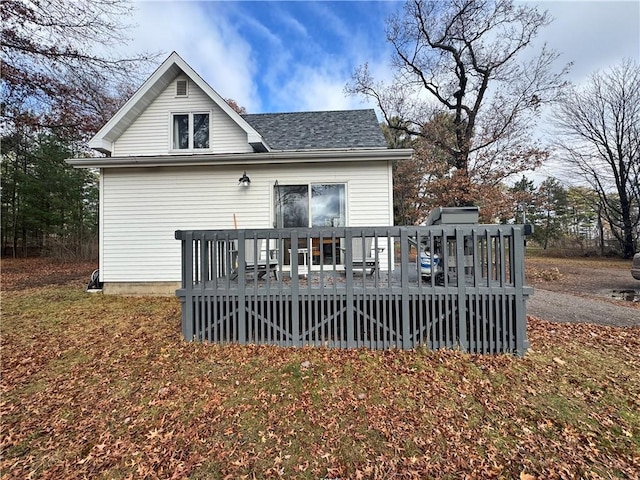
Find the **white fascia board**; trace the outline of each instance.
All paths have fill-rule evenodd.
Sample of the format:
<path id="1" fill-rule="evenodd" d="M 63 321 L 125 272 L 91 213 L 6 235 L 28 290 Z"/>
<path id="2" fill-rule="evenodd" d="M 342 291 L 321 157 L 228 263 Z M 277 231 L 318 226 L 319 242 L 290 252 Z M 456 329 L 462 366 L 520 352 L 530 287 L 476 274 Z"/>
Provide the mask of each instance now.
<path id="1" fill-rule="evenodd" d="M 410 159 L 413 153 L 413 149 L 348 149 L 344 150 L 285 151 L 260 153 L 224 154 L 165 155 L 142 157 L 115 157 L 66 159 L 66 162 L 76 168 L 118 168 L 206 166 L 229 165 L 271 164 L 290 163 L 314 163 L 334 161 L 346 162 L 353 161 L 381 161 L 404 160 Z"/>
<path id="2" fill-rule="evenodd" d="M 112 151 L 113 147 L 113 143 L 104 139 L 105 138 L 101 138 L 93 137 L 88 143 L 89 147 L 98 151 L 106 154 Z"/>
<path id="3" fill-rule="evenodd" d="M 164 76 L 179 57 L 176 52 L 173 52 L 152 74 L 132 96 L 94 136 L 89 142 L 89 146 L 94 149 L 93 144 L 101 145 L 104 140 L 110 143 L 116 140 L 119 135 L 113 135 L 114 131 L 131 111 L 141 102 L 149 90 Z"/>

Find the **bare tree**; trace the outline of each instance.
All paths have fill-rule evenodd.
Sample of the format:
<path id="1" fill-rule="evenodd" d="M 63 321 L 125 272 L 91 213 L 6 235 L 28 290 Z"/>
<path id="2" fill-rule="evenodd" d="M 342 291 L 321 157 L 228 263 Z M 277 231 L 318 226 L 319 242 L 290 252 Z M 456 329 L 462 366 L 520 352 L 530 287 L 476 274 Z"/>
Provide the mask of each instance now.
<path id="1" fill-rule="evenodd" d="M 632 60 L 626 60 L 607 71 L 593 74 L 583 86 L 572 88 L 559 105 L 554 116 L 560 139 L 557 145 L 561 157 L 574 173 L 579 173 L 598 194 L 604 215 L 614 236 L 618 240 L 624 258 L 633 257 L 640 221 L 640 65 Z"/>
<path id="2" fill-rule="evenodd" d="M 31 122 L 34 126 L 49 128 L 57 126 L 52 122 L 56 109 L 66 108 L 73 97 L 77 98 L 88 95 L 84 88 L 89 80 L 112 97 L 122 98 L 121 86 L 127 86 L 141 79 L 157 54 L 144 53 L 125 58 L 118 54 L 116 47 L 127 43 L 128 21 L 132 13 L 132 5 L 127 0 L 80 0 L 76 1 L 54 0 L 44 2 L 25 0 L 13 0 L 0 2 L 2 61 L 2 87 L 3 115 L 9 124 Z"/>
<path id="3" fill-rule="evenodd" d="M 394 48 L 393 65 L 395 76 L 390 86 L 374 80 L 366 64 L 358 69 L 346 89 L 349 93 L 362 95 L 374 99 L 389 125 L 391 117 L 399 117 L 404 121 L 401 128 L 408 134 L 424 138 L 447 154 L 451 179 L 459 185 L 460 194 L 450 199 L 453 204 L 466 204 L 473 201 L 469 194 L 473 182 L 486 182 L 493 187 L 506 177 L 539 164 L 547 155 L 532 140 L 530 133 L 538 117 L 541 106 L 556 100 L 569 67 L 553 74 L 552 65 L 559 55 L 545 46 L 534 57 L 525 57 L 523 53 L 542 28 L 551 22 L 549 15 L 525 4 L 516 5 L 510 0 L 463 0 L 443 1 L 408 0 L 402 13 L 391 17 L 387 24 L 387 38 Z M 452 133 L 422 128 L 429 122 L 444 114 L 452 117 Z"/>
<path id="4" fill-rule="evenodd" d="M 240 106 L 235 100 L 231 98 L 224 99 L 230 107 L 237 113 L 241 115 L 247 114 L 246 108 L 244 106 Z"/>

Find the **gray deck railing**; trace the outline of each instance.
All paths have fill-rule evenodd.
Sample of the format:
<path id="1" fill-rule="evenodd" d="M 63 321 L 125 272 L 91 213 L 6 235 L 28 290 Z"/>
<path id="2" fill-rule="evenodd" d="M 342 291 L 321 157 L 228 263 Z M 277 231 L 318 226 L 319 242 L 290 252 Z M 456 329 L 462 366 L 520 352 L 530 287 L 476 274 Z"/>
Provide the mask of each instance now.
<path id="1" fill-rule="evenodd" d="M 186 339 L 213 342 L 262 343 L 286 346 L 319 345 L 342 348 L 409 349 L 424 346 L 430 349 L 455 348 L 470 352 L 523 354 L 528 346 L 526 335 L 526 301 L 532 290 L 524 285 L 524 227 L 520 225 L 479 225 L 475 224 L 420 227 L 373 227 L 176 231 L 175 237 L 182 242 L 182 286 L 176 293 L 182 302 L 182 333 Z"/>

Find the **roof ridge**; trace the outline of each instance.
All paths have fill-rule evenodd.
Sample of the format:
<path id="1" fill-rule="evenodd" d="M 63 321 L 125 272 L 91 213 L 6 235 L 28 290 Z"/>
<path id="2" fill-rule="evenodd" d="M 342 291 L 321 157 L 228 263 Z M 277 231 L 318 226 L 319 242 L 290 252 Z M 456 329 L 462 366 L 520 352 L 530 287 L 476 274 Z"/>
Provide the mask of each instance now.
<path id="1" fill-rule="evenodd" d="M 245 116 L 250 115 L 254 116 L 261 115 L 282 115 L 301 114 L 324 113 L 342 113 L 351 112 L 376 111 L 372 108 L 365 108 L 361 109 L 357 109 L 337 110 L 319 110 L 303 111 L 281 112 L 271 112 L 253 113 L 249 113 L 243 114 L 240 116 Z"/>

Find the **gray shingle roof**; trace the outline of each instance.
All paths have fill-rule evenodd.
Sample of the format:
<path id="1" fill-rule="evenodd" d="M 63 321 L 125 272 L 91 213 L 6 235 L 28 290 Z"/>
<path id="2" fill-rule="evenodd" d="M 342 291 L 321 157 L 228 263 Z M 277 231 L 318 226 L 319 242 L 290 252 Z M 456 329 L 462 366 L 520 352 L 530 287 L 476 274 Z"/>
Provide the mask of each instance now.
<path id="1" fill-rule="evenodd" d="M 284 113 L 252 114 L 243 115 L 244 119 L 256 130 L 261 134 L 271 148 L 275 150 L 332 149 L 367 148 L 386 148 L 387 144 L 373 109 L 361 110 L 306 112 Z"/>

